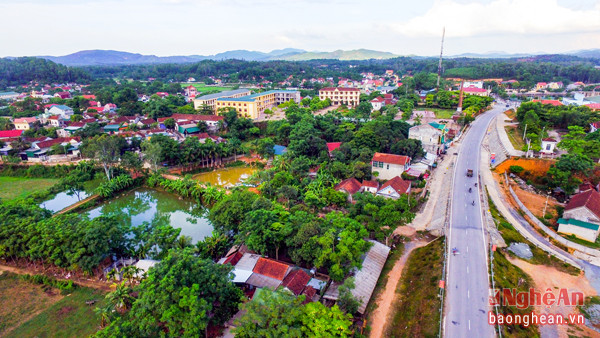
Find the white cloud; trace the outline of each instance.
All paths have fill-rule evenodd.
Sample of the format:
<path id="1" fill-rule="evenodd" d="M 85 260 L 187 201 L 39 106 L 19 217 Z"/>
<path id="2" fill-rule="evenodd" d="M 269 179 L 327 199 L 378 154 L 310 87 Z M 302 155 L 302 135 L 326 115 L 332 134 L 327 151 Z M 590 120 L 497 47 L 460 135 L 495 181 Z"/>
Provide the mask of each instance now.
<path id="1" fill-rule="evenodd" d="M 578 10 L 560 6 L 556 0 L 494 0 L 489 3 L 460 3 L 455 0 L 436 0 L 431 8 L 423 15 L 415 17 L 405 22 L 391 25 L 394 30 L 403 36 L 414 37 L 441 36 L 442 27 L 446 26 L 446 37 L 470 37 L 500 34 L 521 34 L 526 35 L 595 32 L 600 31 L 600 3 L 596 3 L 595 7 Z"/>

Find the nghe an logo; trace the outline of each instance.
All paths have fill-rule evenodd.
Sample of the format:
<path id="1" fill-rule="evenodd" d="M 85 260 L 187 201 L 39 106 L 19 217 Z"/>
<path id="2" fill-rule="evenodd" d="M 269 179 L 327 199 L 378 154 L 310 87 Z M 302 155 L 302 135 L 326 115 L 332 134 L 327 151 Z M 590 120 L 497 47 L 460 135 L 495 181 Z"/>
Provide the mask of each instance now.
<path id="1" fill-rule="evenodd" d="M 583 293 L 578 291 L 570 291 L 566 288 L 562 288 L 557 290 L 553 290 L 549 288 L 544 292 L 538 292 L 532 288 L 527 291 L 519 291 L 514 288 L 506 288 L 502 289 L 490 289 L 489 302 L 489 306 L 512 306 L 521 309 L 525 309 L 531 306 L 543 306 L 550 307 L 554 305 L 561 306 L 579 306 L 584 305 L 584 301 L 585 297 Z"/>

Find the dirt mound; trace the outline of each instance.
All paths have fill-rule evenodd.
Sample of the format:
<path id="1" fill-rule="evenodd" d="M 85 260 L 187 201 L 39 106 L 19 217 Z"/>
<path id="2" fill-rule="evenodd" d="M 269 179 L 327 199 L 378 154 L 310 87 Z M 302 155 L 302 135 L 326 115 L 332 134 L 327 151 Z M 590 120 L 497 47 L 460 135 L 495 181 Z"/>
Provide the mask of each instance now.
<path id="1" fill-rule="evenodd" d="M 495 172 L 502 173 L 508 171 L 510 166 L 520 166 L 524 168 L 524 170 L 529 172 L 535 176 L 545 176 L 551 165 L 553 165 L 557 160 L 544 159 L 528 158 L 511 158 L 501 163 L 501 164 L 496 167 Z"/>

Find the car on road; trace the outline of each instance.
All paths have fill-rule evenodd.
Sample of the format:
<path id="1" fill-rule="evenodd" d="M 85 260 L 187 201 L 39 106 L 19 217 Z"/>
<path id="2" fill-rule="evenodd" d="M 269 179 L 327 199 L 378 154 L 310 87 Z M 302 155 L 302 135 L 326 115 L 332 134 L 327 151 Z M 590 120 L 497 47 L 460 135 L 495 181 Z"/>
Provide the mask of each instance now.
<path id="1" fill-rule="evenodd" d="M 467 169 L 467 177 L 473 177 L 473 169 Z"/>

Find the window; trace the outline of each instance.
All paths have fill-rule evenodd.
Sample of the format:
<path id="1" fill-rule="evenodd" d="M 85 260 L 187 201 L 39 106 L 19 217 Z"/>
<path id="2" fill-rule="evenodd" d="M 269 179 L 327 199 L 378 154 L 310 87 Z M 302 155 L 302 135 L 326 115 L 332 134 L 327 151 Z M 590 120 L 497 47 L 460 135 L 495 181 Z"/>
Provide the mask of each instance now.
<path id="1" fill-rule="evenodd" d="M 383 168 L 384 164 L 383 162 L 379 162 L 379 168 Z"/>
<path id="2" fill-rule="evenodd" d="M 377 161 L 373 161 L 373 167 L 377 168 L 376 167 L 378 166 L 378 162 Z"/>
<path id="3" fill-rule="evenodd" d="M 389 164 L 388 164 L 386 169 L 390 170 L 389 169 Z"/>

